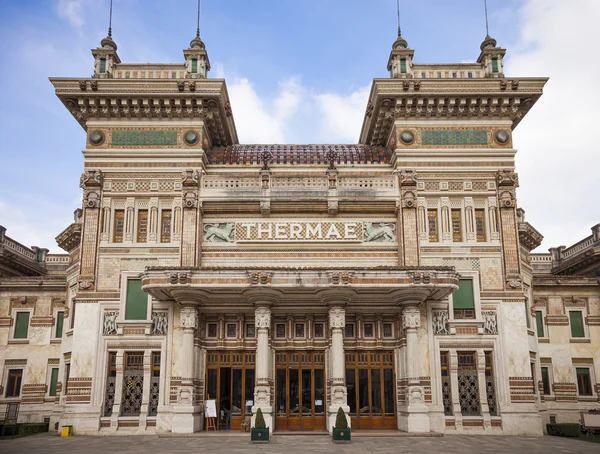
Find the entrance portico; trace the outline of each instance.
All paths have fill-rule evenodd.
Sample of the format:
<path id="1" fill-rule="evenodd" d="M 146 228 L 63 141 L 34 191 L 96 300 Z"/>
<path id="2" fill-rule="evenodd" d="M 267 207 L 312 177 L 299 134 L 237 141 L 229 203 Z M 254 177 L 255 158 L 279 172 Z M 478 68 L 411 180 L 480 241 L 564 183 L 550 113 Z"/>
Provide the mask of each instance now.
<path id="1" fill-rule="evenodd" d="M 418 379 L 420 370 L 417 332 L 425 303 L 446 298 L 457 286 L 457 276 L 452 268 L 403 268 L 383 267 L 370 269 L 216 268 L 148 268 L 143 275 L 143 288 L 155 301 L 172 302 L 179 317 L 181 336 L 174 334 L 181 342 L 181 382 L 171 381 L 171 396 L 177 396 L 172 416 L 173 430 L 192 432 L 201 428 L 203 402 L 209 395 L 205 356 L 214 350 L 243 352 L 250 350 L 255 352 L 254 395 L 250 399 L 248 389 L 241 405 L 255 414 L 260 407 L 270 429 L 318 430 L 324 426 L 331 432 L 337 411 L 341 406 L 351 423 L 347 379 L 350 369 L 362 377 L 362 370 L 368 370 L 367 391 L 360 379 L 352 384 L 354 419 L 366 427 L 385 427 L 391 411 L 396 413 L 396 428 L 408 431 L 429 431 L 425 392 Z M 368 355 L 385 354 L 388 359 L 375 365 L 347 364 L 346 352 Z M 377 319 L 362 331 L 365 335 L 354 335 L 354 329 L 365 324 L 362 318 L 368 314 L 377 314 Z M 225 413 L 245 414 L 230 399 L 222 406 Z M 252 330 L 252 341 L 240 340 L 239 330 Z M 278 415 L 291 419 L 287 427 L 278 427 Z M 175 429 L 176 422 L 188 418 L 188 422 Z M 236 325 L 225 320 L 244 320 Z M 390 389 L 394 396 L 393 402 L 389 398 Z"/>

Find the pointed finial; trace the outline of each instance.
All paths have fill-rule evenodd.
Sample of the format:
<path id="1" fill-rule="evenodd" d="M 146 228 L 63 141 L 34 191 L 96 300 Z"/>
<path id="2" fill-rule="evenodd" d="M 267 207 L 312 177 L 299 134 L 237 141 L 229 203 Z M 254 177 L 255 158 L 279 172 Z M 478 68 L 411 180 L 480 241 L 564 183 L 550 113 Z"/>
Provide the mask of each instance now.
<path id="1" fill-rule="evenodd" d="M 110 0 L 110 7 L 109 18 L 108 37 L 112 37 L 112 10 L 113 2 L 114 1 Z"/>
<path id="2" fill-rule="evenodd" d="M 484 0 L 485 15 L 486 27 L 486 37 L 489 37 L 489 32 L 488 17 L 487 4 L 487 0 Z"/>
<path id="3" fill-rule="evenodd" d="M 198 0 L 197 7 L 197 27 L 196 38 L 200 38 L 200 14 L 201 0 Z"/>
<path id="4" fill-rule="evenodd" d="M 397 0 L 397 11 L 398 29 L 398 37 L 402 36 L 401 35 L 401 30 L 400 17 L 399 0 Z"/>

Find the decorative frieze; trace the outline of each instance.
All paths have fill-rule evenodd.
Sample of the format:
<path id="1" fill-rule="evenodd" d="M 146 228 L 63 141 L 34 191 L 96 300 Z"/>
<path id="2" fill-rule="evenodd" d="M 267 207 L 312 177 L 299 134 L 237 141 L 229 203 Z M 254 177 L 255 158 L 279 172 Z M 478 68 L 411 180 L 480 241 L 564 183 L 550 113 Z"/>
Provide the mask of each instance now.
<path id="1" fill-rule="evenodd" d="M 117 335 L 117 320 L 119 316 L 119 310 L 109 310 L 104 312 L 103 323 L 103 335 L 107 336 L 112 335 Z"/>
<path id="2" fill-rule="evenodd" d="M 498 334 L 497 323 L 497 318 L 496 311 L 482 311 L 481 314 L 484 321 L 484 334 Z"/>
<path id="3" fill-rule="evenodd" d="M 442 310 L 444 311 L 432 311 L 432 326 L 433 334 L 440 335 L 446 335 L 450 334 L 448 327 L 448 311 Z"/>
<path id="4" fill-rule="evenodd" d="M 152 311 L 152 316 L 151 335 L 166 335 L 168 331 L 168 312 L 164 311 Z"/>

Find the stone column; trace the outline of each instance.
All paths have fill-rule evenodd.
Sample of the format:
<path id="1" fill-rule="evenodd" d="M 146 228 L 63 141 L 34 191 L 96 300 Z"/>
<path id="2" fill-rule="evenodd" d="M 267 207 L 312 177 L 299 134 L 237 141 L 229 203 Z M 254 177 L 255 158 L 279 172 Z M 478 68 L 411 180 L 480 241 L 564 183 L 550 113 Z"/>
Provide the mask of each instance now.
<path id="1" fill-rule="evenodd" d="M 269 338 L 271 323 L 271 313 L 270 304 L 268 303 L 257 303 L 255 311 L 255 325 L 257 332 L 257 344 L 256 357 L 254 401 L 252 409 L 252 426 L 254 426 L 256 412 L 260 408 L 263 414 L 265 422 L 270 431 L 273 432 L 273 421 L 271 399 L 270 376 L 269 371 L 270 357 Z"/>
<path id="2" fill-rule="evenodd" d="M 149 405 L 150 390 L 151 372 L 151 359 L 152 355 L 151 350 L 145 350 L 144 354 L 143 365 L 143 371 L 144 375 L 143 380 L 143 388 L 142 401 L 140 413 L 140 428 L 145 429 L 148 415 Z"/>
<path id="3" fill-rule="evenodd" d="M 116 370 L 115 391 L 115 395 L 111 419 L 111 427 L 118 428 L 118 419 L 121 412 L 122 392 L 123 388 L 124 376 L 124 350 L 118 350 L 116 357 Z"/>
<path id="4" fill-rule="evenodd" d="M 198 324 L 198 315 L 195 305 L 183 305 L 180 311 L 180 326 L 183 330 L 183 335 L 179 355 L 182 359 L 181 364 L 181 385 L 178 391 L 177 402 L 173 409 L 172 430 L 173 433 L 190 433 L 201 430 L 201 405 L 195 400 L 194 389 L 194 334 Z"/>
<path id="5" fill-rule="evenodd" d="M 484 420 L 484 429 L 488 431 L 491 430 L 491 418 L 489 410 L 489 406 L 487 398 L 487 394 L 485 374 L 485 354 L 483 350 L 479 350 L 476 352 L 477 358 L 477 363 L 478 383 L 480 399 L 481 411 L 482 416 Z"/>
<path id="6" fill-rule="evenodd" d="M 350 428 L 349 407 L 347 404 L 347 389 L 345 383 L 345 356 L 343 340 L 343 333 L 345 326 L 345 310 L 343 306 L 334 306 L 329 309 L 329 325 L 331 332 L 331 346 L 330 350 L 331 372 L 331 389 L 329 406 L 328 411 L 328 428 L 330 432 L 335 425 L 336 416 L 339 408 L 341 407 L 345 413 Z"/>
<path id="7" fill-rule="evenodd" d="M 453 408 L 453 412 L 455 420 L 455 426 L 456 430 L 462 430 L 462 414 L 460 402 L 458 379 L 458 359 L 456 350 L 450 350 L 450 362 L 451 392 Z"/>
<path id="8" fill-rule="evenodd" d="M 419 374 L 420 370 L 420 354 L 418 350 L 418 338 L 417 331 L 420 326 L 420 310 L 416 304 L 411 304 L 404 308 L 402 314 L 402 324 L 406 337 L 406 361 L 407 391 L 405 404 L 401 406 L 398 422 L 399 429 L 409 432 L 430 432 L 430 424 L 428 414 L 428 409 L 425 403 L 424 389 L 420 384 Z"/>

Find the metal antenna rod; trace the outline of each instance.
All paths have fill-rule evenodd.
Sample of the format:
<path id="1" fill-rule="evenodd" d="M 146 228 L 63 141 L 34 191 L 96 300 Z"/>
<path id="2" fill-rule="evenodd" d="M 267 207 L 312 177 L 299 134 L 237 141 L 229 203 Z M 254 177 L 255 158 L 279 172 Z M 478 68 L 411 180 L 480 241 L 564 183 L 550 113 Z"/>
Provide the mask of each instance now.
<path id="1" fill-rule="evenodd" d="M 487 0 L 484 0 L 485 13 L 486 27 L 486 36 L 489 36 L 488 16 L 487 5 Z"/>
<path id="2" fill-rule="evenodd" d="M 397 8 L 398 26 L 398 35 L 400 38 L 401 34 L 400 18 L 399 1 L 399 0 L 397 0 Z"/>
<path id="3" fill-rule="evenodd" d="M 199 38 L 200 36 L 200 16 L 201 0 L 198 0 L 197 9 L 197 30 L 196 37 Z"/>
<path id="4" fill-rule="evenodd" d="M 108 33 L 108 37 L 112 37 L 112 12 L 113 2 L 114 1 L 110 0 L 110 5 L 109 22 Z"/>

